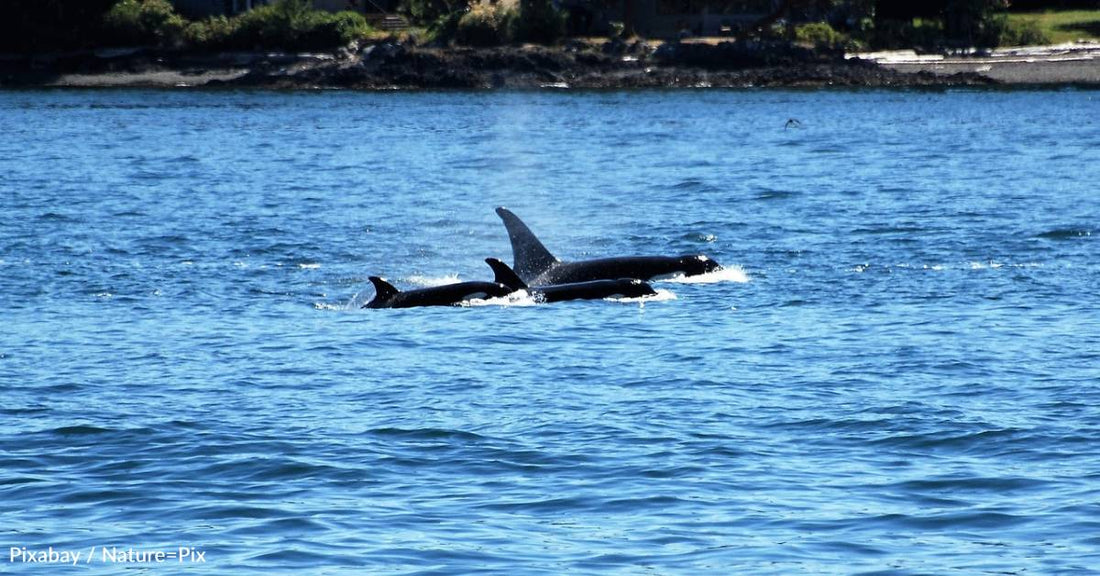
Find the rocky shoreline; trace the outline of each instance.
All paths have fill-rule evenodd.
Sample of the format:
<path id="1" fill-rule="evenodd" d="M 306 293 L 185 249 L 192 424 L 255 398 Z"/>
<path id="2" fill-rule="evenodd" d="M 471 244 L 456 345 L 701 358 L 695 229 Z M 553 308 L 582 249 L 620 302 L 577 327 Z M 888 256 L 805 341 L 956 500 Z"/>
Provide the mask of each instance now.
<path id="1" fill-rule="evenodd" d="M 961 67 L 948 70 L 910 69 L 828 51 L 822 51 L 778 43 L 741 42 L 648 44 L 613 41 L 601 43 L 570 42 L 558 47 L 514 46 L 487 48 L 440 48 L 386 42 L 350 46 L 324 54 L 242 53 L 205 54 L 153 49 L 114 50 L 21 57 L 0 55 L 0 88 L 55 87 L 240 87 L 279 89 L 344 89 L 367 90 L 416 89 L 577 89 L 755 87 L 863 87 L 974 86 L 1003 83 L 1000 79 Z"/>

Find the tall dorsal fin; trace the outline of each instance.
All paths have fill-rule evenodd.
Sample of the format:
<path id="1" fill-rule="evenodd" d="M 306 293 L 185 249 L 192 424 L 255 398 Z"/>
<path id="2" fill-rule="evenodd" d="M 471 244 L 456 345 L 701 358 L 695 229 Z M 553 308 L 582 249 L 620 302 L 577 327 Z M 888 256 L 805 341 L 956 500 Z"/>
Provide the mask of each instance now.
<path id="1" fill-rule="evenodd" d="M 560 262 L 554 255 L 549 252 L 531 231 L 515 214 L 503 207 L 498 207 L 495 212 L 501 217 L 508 232 L 513 252 L 513 268 L 520 277 L 530 281 Z"/>
<path id="2" fill-rule="evenodd" d="M 496 258 L 488 258 L 484 261 L 490 266 L 494 273 L 494 281 L 504 285 L 513 290 L 527 289 L 528 287 L 508 265 Z"/>
<path id="3" fill-rule="evenodd" d="M 372 302 L 384 302 L 396 296 L 400 291 L 385 280 L 376 276 L 369 277 L 376 290 L 376 295 Z"/>

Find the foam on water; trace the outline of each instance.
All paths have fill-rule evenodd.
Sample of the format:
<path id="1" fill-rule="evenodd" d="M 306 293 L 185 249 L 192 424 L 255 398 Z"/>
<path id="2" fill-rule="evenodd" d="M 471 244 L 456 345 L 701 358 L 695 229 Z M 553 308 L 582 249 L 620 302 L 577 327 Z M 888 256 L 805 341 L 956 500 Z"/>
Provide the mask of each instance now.
<path id="1" fill-rule="evenodd" d="M 676 300 L 677 298 L 676 294 L 670 290 L 661 288 L 655 288 L 656 294 L 636 297 L 616 298 L 609 298 L 605 300 L 610 301 L 628 303 L 639 303 L 644 304 L 648 302 L 666 302 Z"/>
<path id="2" fill-rule="evenodd" d="M 732 265 L 734 266 L 723 267 L 713 271 L 699 275 L 689 276 L 678 274 L 659 281 L 666 282 L 684 284 L 709 284 L 725 282 L 746 283 L 750 281 L 750 279 L 746 272 L 740 266 Z"/>
<path id="3" fill-rule="evenodd" d="M 492 306 L 507 307 L 519 307 L 534 306 L 540 303 L 525 290 L 520 290 L 501 297 L 482 299 L 476 299 L 463 302 L 461 306 L 472 307 Z"/>

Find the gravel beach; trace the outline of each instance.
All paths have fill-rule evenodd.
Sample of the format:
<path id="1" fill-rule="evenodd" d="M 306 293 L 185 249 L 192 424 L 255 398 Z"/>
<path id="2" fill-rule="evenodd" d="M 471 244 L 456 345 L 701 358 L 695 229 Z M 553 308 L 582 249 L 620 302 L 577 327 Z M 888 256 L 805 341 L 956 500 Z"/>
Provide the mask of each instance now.
<path id="1" fill-rule="evenodd" d="M 871 61 L 890 69 L 905 73 L 926 72 L 943 75 L 962 73 L 975 73 L 989 78 L 1001 84 L 1016 85 L 1037 85 L 1058 84 L 1100 86 L 1100 42 L 1081 42 L 1061 45 L 1007 48 L 978 53 L 954 55 L 929 54 L 921 55 L 910 50 L 855 54 L 849 56 Z"/>

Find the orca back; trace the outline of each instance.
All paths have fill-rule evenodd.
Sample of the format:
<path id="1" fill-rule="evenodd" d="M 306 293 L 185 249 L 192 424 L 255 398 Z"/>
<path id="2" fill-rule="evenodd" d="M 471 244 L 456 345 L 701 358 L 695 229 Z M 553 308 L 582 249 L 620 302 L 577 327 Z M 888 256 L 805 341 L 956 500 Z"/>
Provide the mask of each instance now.
<path id="1" fill-rule="evenodd" d="M 647 282 L 632 278 L 604 279 L 573 283 L 542 286 L 532 289 L 532 293 L 540 300 L 547 303 L 583 299 L 588 300 L 618 297 L 632 298 L 656 295 L 655 291 Z"/>

